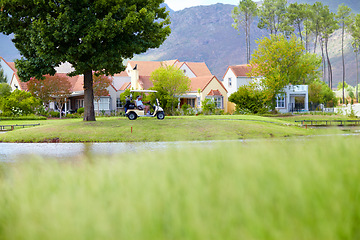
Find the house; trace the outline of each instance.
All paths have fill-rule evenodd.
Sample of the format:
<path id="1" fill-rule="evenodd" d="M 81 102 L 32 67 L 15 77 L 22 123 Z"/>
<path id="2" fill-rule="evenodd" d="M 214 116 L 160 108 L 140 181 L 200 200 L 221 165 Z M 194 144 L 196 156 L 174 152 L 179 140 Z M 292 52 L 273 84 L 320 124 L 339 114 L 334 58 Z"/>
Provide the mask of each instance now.
<path id="1" fill-rule="evenodd" d="M 212 99 L 216 103 L 217 107 L 227 111 L 228 96 L 226 88 L 223 85 L 210 71 L 204 62 L 181 62 L 178 60 L 170 60 L 168 61 L 128 61 L 125 71 L 113 76 L 113 83 L 108 87 L 109 95 L 100 97 L 99 106 L 95 100 L 94 105 L 95 111 L 99 110 L 108 113 L 115 111 L 119 111 L 123 109 L 123 104 L 120 100 L 120 94 L 127 89 L 139 89 L 146 90 L 152 87 L 153 85 L 150 79 L 151 73 L 162 66 L 175 66 L 183 71 L 186 76 L 191 80 L 191 90 L 182 96 L 179 96 L 180 102 L 180 106 L 186 103 L 195 108 L 201 108 L 201 102 L 208 98 Z M 70 77 L 66 75 L 73 71 L 72 65 L 65 63 L 56 68 L 56 75 L 66 77 L 71 84 L 71 89 L 72 93 L 69 97 L 65 106 L 65 110 L 76 110 L 84 106 L 84 92 L 83 87 L 84 75 L 79 75 Z M 21 90 L 27 90 L 27 84 L 20 81 L 14 63 L 8 63 L 0 57 L 1 63 L 8 79 L 13 89 L 17 88 Z M 56 105 L 54 103 L 50 104 L 50 109 L 56 109 Z"/>
<path id="2" fill-rule="evenodd" d="M 204 62 L 181 62 L 178 60 L 171 60 L 167 61 L 129 61 L 126 68 L 125 72 L 130 79 L 130 83 L 125 88 L 140 90 L 146 90 L 152 87 L 153 85 L 150 79 L 151 73 L 162 66 L 174 66 L 182 70 L 187 77 L 191 80 L 190 90 L 186 94 L 179 96 L 180 102 L 180 106 L 187 104 L 194 108 L 201 108 L 201 102 L 208 98 L 211 99 L 216 103 L 217 107 L 227 112 L 228 95 L 225 87 L 210 71 Z"/>
<path id="3" fill-rule="evenodd" d="M 20 79 L 17 74 L 17 70 L 15 67 L 15 63 L 13 62 L 6 62 L 1 56 L 0 59 L 0 65 L 4 72 L 4 76 L 6 77 L 7 81 L 7 83 L 11 86 L 12 90 L 18 89 L 21 90 L 27 90 L 27 84 L 24 82 L 20 81 Z"/>
<path id="4" fill-rule="evenodd" d="M 276 108 L 279 112 L 284 113 L 298 111 L 308 111 L 308 85 L 288 85 L 283 89 L 283 93 L 278 95 L 276 101 Z M 247 64 L 239 65 L 229 66 L 226 71 L 223 77 L 223 85 L 227 88 L 228 92 L 228 96 L 237 91 L 242 85 L 247 85 L 259 77 L 252 77 L 248 74 L 251 72 L 251 66 Z M 235 105 L 229 102 L 228 107 L 230 112 L 235 110 Z"/>

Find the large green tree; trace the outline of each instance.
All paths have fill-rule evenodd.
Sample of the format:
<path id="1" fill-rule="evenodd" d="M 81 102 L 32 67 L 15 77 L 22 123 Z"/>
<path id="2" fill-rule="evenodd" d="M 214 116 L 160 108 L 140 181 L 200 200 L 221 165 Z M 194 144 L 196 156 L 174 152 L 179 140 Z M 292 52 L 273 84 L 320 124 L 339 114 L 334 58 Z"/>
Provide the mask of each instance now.
<path id="1" fill-rule="evenodd" d="M 39 0 L 1 0 L 0 31 L 6 34 L 14 33 L 13 42 L 24 58 L 16 61 L 19 75 L 24 82 L 32 77 L 39 78 L 46 74 L 55 74 L 55 68 L 63 62 L 70 62 L 75 70 L 70 75 L 84 74 L 84 121 L 95 121 L 92 71 L 96 71 L 100 74 L 112 75 L 126 69 L 122 61 L 146 51 L 147 49 L 159 47 L 170 33 L 168 13 L 164 7 L 160 7 L 164 0 Z"/>
<path id="2" fill-rule="evenodd" d="M 234 21 L 233 27 L 239 31 L 242 29 L 245 31 L 247 60 L 248 64 L 250 60 L 251 50 L 250 45 L 251 47 L 251 40 L 250 35 L 251 25 L 254 19 L 257 15 L 257 5 L 254 1 L 250 0 L 240 0 L 239 5 L 240 6 L 235 6 L 235 7 L 232 12 L 232 17 Z"/>
<path id="3" fill-rule="evenodd" d="M 252 67 L 251 76 L 255 77 L 259 77 L 258 83 L 259 87 L 264 92 L 264 101 L 266 101 L 271 109 L 275 109 L 275 100 L 277 95 L 281 92 L 284 87 L 290 83 L 294 85 L 307 83 L 312 81 L 317 78 L 319 74 L 318 70 L 320 66 L 321 60 L 314 54 L 307 53 L 302 42 L 293 35 L 289 39 L 283 35 L 271 35 L 270 39 L 266 37 L 258 41 L 258 48 L 252 56 L 252 59 L 250 63 Z"/>
<path id="4" fill-rule="evenodd" d="M 154 85 L 152 89 L 157 90 L 156 96 L 158 97 L 162 105 L 168 112 L 173 110 L 177 106 L 179 97 L 183 94 L 189 91 L 191 82 L 189 78 L 185 75 L 183 71 L 174 66 L 162 66 L 151 73 L 151 77 L 150 78 Z"/>

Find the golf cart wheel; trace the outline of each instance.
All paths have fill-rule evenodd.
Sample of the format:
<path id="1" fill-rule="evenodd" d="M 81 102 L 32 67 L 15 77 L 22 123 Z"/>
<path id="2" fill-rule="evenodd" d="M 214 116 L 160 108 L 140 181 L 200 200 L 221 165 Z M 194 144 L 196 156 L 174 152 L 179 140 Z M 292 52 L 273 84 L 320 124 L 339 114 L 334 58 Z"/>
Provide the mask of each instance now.
<path id="1" fill-rule="evenodd" d="M 165 116 L 164 112 L 159 112 L 157 113 L 157 117 L 159 120 L 163 120 L 165 117 Z"/>
<path id="2" fill-rule="evenodd" d="M 136 113 L 132 112 L 131 111 L 128 115 L 128 119 L 131 120 L 136 120 L 137 118 L 137 117 Z"/>

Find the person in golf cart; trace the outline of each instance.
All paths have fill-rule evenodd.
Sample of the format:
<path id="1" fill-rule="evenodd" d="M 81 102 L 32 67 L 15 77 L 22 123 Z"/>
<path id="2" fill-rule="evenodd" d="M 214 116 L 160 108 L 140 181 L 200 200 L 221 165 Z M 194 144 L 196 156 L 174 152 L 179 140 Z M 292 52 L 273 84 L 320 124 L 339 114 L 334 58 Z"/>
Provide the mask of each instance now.
<path id="1" fill-rule="evenodd" d="M 135 104 L 139 110 L 145 110 L 144 114 L 145 113 L 146 114 L 150 114 L 150 106 L 148 105 L 144 105 L 144 103 L 142 101 L 142 96 L 141 95 L 137 96 L 137 97 L 135 101 Z M 151 103 L 149 102 L 151 101 L 147 102 L 145 103 L 147 104 Z"/>

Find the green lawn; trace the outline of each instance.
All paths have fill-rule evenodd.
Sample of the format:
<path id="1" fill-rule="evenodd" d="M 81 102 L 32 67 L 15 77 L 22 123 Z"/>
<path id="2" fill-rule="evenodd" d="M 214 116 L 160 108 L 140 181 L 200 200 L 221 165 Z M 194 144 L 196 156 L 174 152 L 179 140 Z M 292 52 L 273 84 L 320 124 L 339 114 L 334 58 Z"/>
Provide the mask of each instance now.
<path id="1" fill-rule="evenodd" d="M 119 155 L 108 159 L 90 156 L 69 162 L 62 162 L 39 158 L 11 164 L 0 164 L 0 239 L 33 240 L 81 240 L 104 239 L 159 240 L 164 239 L 225 240 L 283 240 L 287 239 L 306 240 L 317 240 L 360 239 L 360 163 L 358 155 L 358 137 L 335 137 L 310 140 L 298 140 L 278 139 L 223 143 L 210 148 L 195 148 L 191 147 L 175 149 L 164 152 Z M 175 122 L 177 127 L 184 129 L 177 121 L 198 126 L 197 121 L 206 121 L 205 125 L 214 124 L 212 120 L 170 118 L 164 122 L 143 120 L 135 121 L 133 126 L 161 126 L 168 129 L 168 124 Z M 83 128 L 118 124 L 130 126 L 128 122 L 123 120 L 99 119 L 98 123 L 86 124 L 73 120 L 63 122 Z M 65 126 L 57 121 L 44 127 Z"/>
<path id="2" fill-rule="evenodd" d="M 13 131 L 0 134 L 0 141 L 7 142 L 47 142 L 51 141 L 70 142 L 127 142 L 150 141 L 177 141 L 200 140 L 212 140 L 262 138 L 277 137 L 306 136 L 305 135 L 321 135 L 325 130 L 313 129 L 307 129 L 300 127 L 294 122 L 296 118 L 274 118 L 255 116 L 231 115 L 224 115 L 222 116 L 191 116 L 167 117 L 163 120 L 158 120 L 154 118 L 140 118 L 134 121 L 131 121 L 124 117 L 109 117 L 97 118 L 97 122 L 83 122 L 82 119 L 70 119 L 35 121 L 1 121 L 0 125 L 15 124 L 23 124 L 40 123 L 40 126 L 25 128 L 26 129 L 17 128 Z M 327 131 L 338 132 L 335 128 Z"/>

